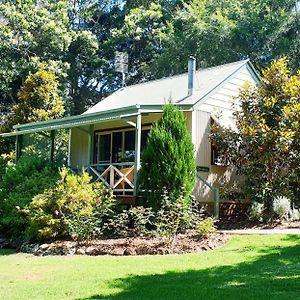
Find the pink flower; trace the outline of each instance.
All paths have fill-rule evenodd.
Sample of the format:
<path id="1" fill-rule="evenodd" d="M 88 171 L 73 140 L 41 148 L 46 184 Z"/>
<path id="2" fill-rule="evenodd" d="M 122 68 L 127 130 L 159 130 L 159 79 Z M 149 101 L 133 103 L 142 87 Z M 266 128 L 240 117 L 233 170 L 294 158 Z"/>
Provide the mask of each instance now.
<path id="1" fill-rule="evenodd" d="M 59 216 L 59 214 L 60 214 L 58 210 L 55 210 L 53 213 L 54 216 Z"/>

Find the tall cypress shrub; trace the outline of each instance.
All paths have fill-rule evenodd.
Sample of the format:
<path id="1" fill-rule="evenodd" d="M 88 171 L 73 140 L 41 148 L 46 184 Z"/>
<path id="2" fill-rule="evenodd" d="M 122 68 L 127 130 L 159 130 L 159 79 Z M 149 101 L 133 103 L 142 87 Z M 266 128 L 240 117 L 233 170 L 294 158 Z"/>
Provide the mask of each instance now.
<path id="1" fill-rule="evenodd" d="M 160 207 L 162 198 L 166 193 L 171 200 L 176 201 L 181 194 L 188 201 L 192 192 L 195 182 L 196 169 L 194 155 L 194 148 L 192 143 L 191 136 L 187 129 L 184 115 L 172 104 L 167 104 L 164 108 L 162 117 L 153 127 L 150 132 L 146 146 L 142 156 L 142 166 L 140 176 L 140 181 L 141 187 L 145 192 L 144 197 L 147 203 L 155 209 Z"/>

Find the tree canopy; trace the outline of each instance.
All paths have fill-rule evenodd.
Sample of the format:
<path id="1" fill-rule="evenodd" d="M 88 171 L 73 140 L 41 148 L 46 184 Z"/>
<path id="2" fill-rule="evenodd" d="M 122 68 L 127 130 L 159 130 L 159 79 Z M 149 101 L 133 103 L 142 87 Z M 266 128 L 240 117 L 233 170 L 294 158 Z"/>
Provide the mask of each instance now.
<path id="1" fill-rule="evenodd" d="M 188 57 L 193 54 L 197 59 L 199 67 L 207 67 L 230 62 L 249 57 L 258 68 L 265 67 L 271 60 L 285 56 L 289 57 L 291 71 L 299 69 L 300 29 L 299 4 L 293 0 L 223 0 L 219 1 L 207 0 L 155 0 L 151 1 L 111 0 L 96 1 L 92 0 L 47 0 L 43 1 L 33 0 L 16 1 L 4 0 L 0 2 L 0 95 L 1 127 L 13 108 L 20 100 L 17 96 L 29 74 L 37 72 L 40 64 L 45 64 L 46 68 L 53 71 L 59 83 L 59 93 L 64 102 L 66 114 L 79 114 L 122 86 L 122 75 L 115 70 L 114 61 L 116 51 L 126 52 L 129 56 L 128 73 L 126 77 L 127 85 L 185 72 Z"/>

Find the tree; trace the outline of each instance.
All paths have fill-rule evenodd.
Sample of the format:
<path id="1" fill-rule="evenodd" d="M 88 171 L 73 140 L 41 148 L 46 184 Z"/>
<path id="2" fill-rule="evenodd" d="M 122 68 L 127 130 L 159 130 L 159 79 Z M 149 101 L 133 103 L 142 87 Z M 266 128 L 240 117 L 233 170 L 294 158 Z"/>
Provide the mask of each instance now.
<path id="1" fill-rule="evenodd" d="M 142 156 L 142 164 L 140 178 L 141 182 L 141 186 L 145 191 L 145 197 L 147 202 L 156 209 L 160 207 L 162 198 L 166 192 L 173 202 L 179 199 L 179 195 L 184 195 L 185 199 L 188 201 L 194 187 L 196 170 L 195 168 L 194 149 L 191 138 L 186 126 L 184 115 L 173 104 L 167 104 L 164 108 L 162 117 L 152 129 L 149 135 L 147 144 Z"/>
<path id="2" fill-rule="evenodd" d="M 99 48 L 96 36 L 89 31 L 78 31 L 75 36 L 69 47 L 69 51 L 66 55 L 66 60 L 69 65 L 68 75 L 69 87 L 69 95 L 72 100 L 70 106 L 71 114 L 80 114 L 85 111 L 88 107 L 95 104 L 100 98 L 99 92 L 97 92 L 98 85 L 98 81 L 94 80 L 98 77 L 99 69 L 101 70 L 102 61 L 98 54 L 98 48 Z"/>
<path id="3" fill-rule="evenodd" d="M 241 110 L 236 113 L 237 125 L 237 131 L 223 128 L 217 125 L 213 129 L 212 139 L 214 144 L 219 150 L 222 157 L 237 166 L 240 173 L 246 177 L 245 190 L 246 196 L 252 200 L 264 203 L 267 213 L 272 216 L 274 196 L 282 195 L 293 196 L 293 203 L 299 206 L 300 202 L 299 193 L 299 180 L 300 170 L 299 166 L 300 152 L 300 129 L 299 125 L 300 119 L 300 71 L 295 75 L 291 75 L 286 57 L 273 62 L 270 67 L 263 71 L 262 85 L 257 87 L 245 86 L 239 96 L 241 103 Z"/>
<path id="4" fill-rule="evenodd" d="M 173 31 L 171 22 L 169 22 L 161 5 L 153 2 L 152 1 L 146 9 L 142 6 L 133 8 L 126 14 L 123 25 L 120 29 L 114 29 L 112 35 L 113 43 L 116 44 L 119 50 L 126 51 L 130 57 L 129 66 L 128 83 L 134 83 L 156 78 L 158 77 L 152 65 L 156 57 L 160 55 L 166 42 Z"/>
<path id="5" fill-rule="evenodd" d="M 30 72 L 34 72 L 40 63 L 44 63 L 55 66 L 56 75 L 65 75 L 64 70 L 68 67 L 63 62 L 63 58 L 71 42 L 73 33 L 68 24 L 68 10 L 67 1 L 55 1 L 51 0 L 43 1 L 21 0 L 13 1 L 5 0 L 0 2 L 0 12 L 1 16 L 0 27 L 0 58 L 1 62 L 0 69 L 0 103 L 7 108 L 10 104 L 14 104 L 17 98 L 16 96 L 23 82 Z"/>
<path id="6" fill-rule="evenodd" d="M 18 94 L 18 103 L 12 107 L 13 114 L 13 123 L 18 124 L 41 121 L 57 118 L 61 117 L 64 113 L 64 103 L 59 94 L 59 85 L 56 76 L 52 71 L 46 70 L 45 65 L 41 64 L 37 72 L 28 76 L 21 88 Z"/>
<path id="7" fill-rule="evenodd" d="M 262 0 L 245 0 L 241 1 L 223 0 L 219 1 L 207 0 L 194 0 L 192 1 L 184 1 L 183 8 L 175 12 L 173 21 L 174 33 L 170 40 L 169 46 L 166 47 L 163 55 L 170 63 L 170 68 L 180 71 L 185 69 L 185 58 L 192 54 L 196 57 L 200 66 L 204 67 L 217 65 L 242 59 L 249 58 L 257 65 L 261 67 L 265 67 L 274 59 L 284 55 L 293 58 L 291 68 L 295 69 L 300 65 L 296 61 L 300 39 L 299 34 L 300 27 L 299 16 L 299 10 L 296 9 L 294 0 L 278 0 L 274 1 Z"/>

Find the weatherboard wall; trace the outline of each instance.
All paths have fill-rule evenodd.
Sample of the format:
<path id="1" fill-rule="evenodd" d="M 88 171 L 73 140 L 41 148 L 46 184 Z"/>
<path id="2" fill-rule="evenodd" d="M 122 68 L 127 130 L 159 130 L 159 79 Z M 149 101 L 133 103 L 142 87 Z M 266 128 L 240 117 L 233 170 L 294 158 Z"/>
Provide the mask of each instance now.
<path id="1" fill-rule="evenodd" d="M 229 167 L 214 165 L 211 164 L 211 143 L 209 138 L 210 134 L 211 119 L 215 120 L 225 127 L 234 129 L 236 127 L 235 120 L 233 115 L 234 111 L 238 110 L 240 106 L 238 98 L 239 92 L 246 82 L 253 85 L 257 82 L 257 79 L 253 73 L 245 66 L 241 71 L 231 78 L 220 87 L 198 104 L 192 114 L 192 132 L 193 142 L 195 146 L 195 152 L 196 162 L 198 166 L 202 166 L 209 167 L 210 172 L 200 172 L 199 174 L 214 186 L 219 186 L 227 183 L 231 185 L 240 182 L 242 178 L 236 175 L 234 167 Z M 213 195 L 210 189 L 203 184 L 200 180 L 197 180 L 194 191 L 194 195 L 198 201 L 205 202 L 213 202 Z"/>

